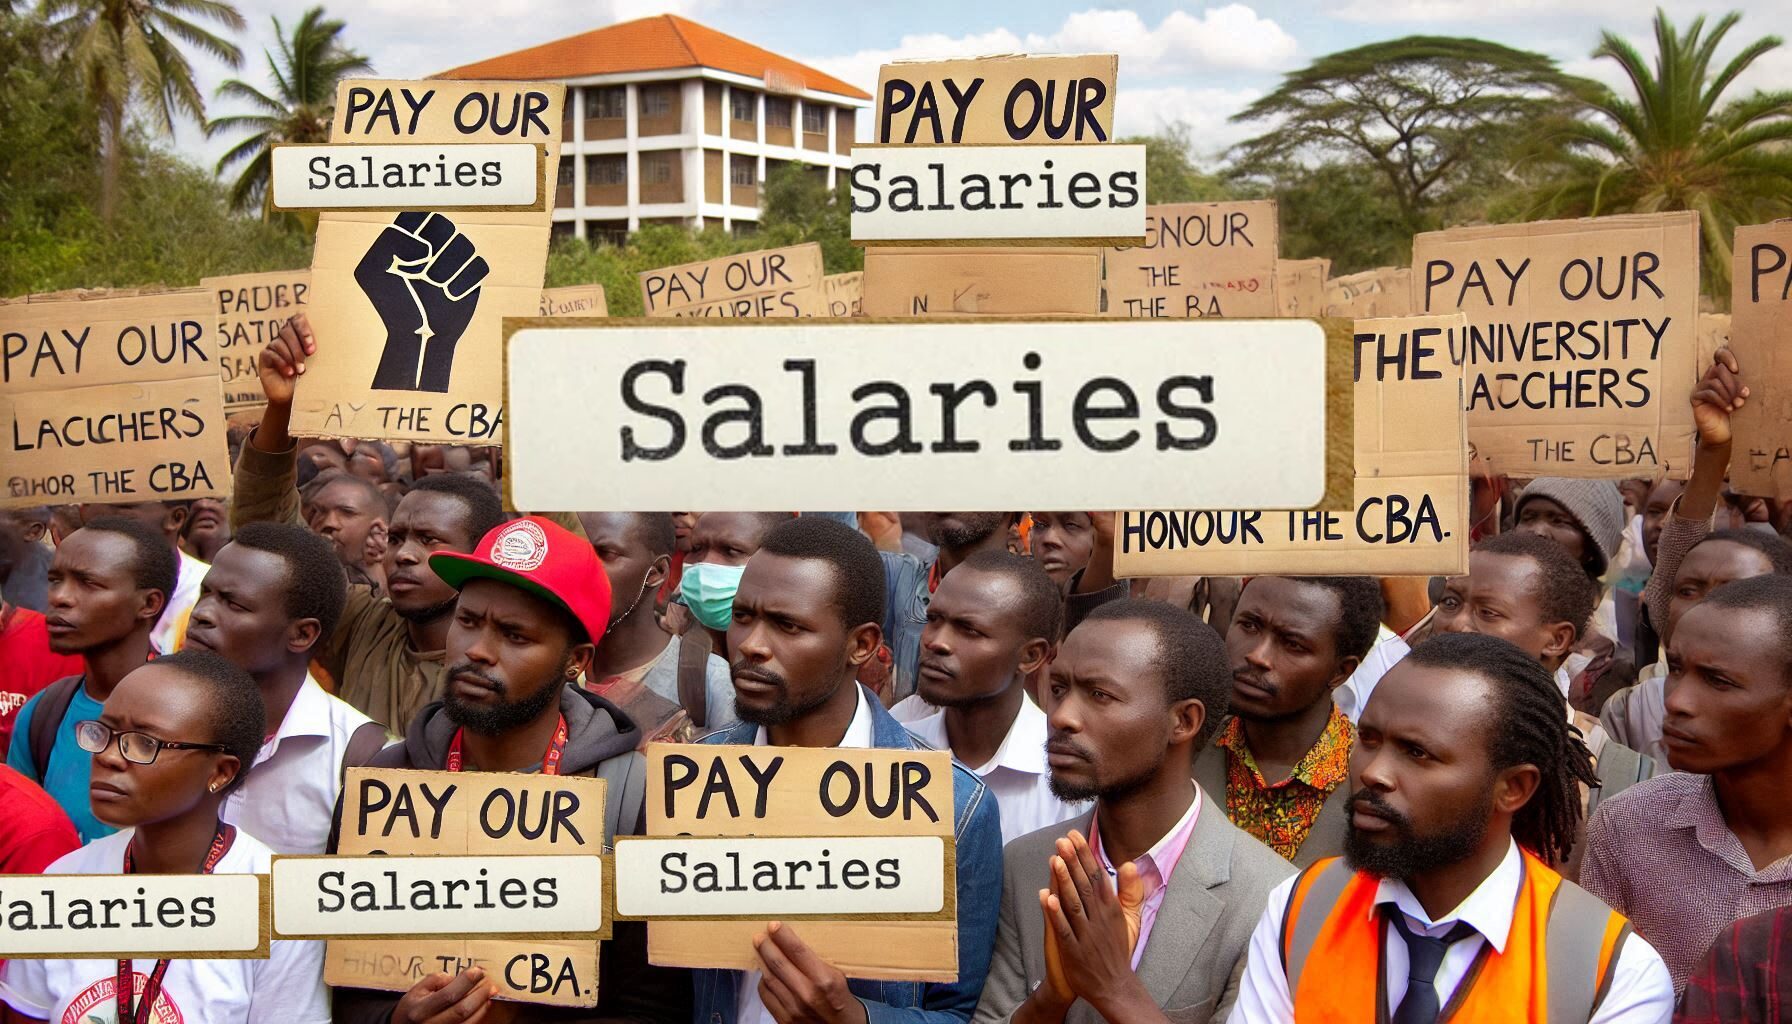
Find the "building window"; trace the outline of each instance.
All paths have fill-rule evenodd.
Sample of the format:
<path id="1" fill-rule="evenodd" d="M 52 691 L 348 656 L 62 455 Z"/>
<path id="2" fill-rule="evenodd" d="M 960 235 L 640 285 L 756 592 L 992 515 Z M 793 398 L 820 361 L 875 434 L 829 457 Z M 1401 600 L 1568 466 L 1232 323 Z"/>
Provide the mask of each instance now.
<path id="1" fill-rule="evenodd" d="M 827 130 L 826 120 L 827 116 L 827 108 L 811 103 L 804 103 L 803 108 L 803 129 L 805 133 L 825 134 Z"/>
<path id="2" fill-rule="evenodd" d="M 622 119 L 625 115 L 626 93 L 625 88 L 620 86 L 589 88 L 585 90 L 585 114 L 588 119 Z"/>
<path id="3" fill-rule="evenodd" d="M 557 175 L 558 187 L 563 188 L 571 188 L 574 183 L 574 165 L 572 160 L 568 158 L 562 158 L 559 162 Z"/>
<path id="4" fill-rule="evenodd" d="M 672 161 L 674 153 L 661 151 L 657 152 L 643 153 L 639 155 L 641 179 L 644 184 L 668 184 L 672 182 L 673 165 Z"/>
<path id="5" fill-rule="evenodd" d="M 731 159 L 731 181 L 734 186 L 745 187 L 751 187 L 756 185 L 756 158 L 748 156 L 734 155 Z"/>
<path id="6" fill-rule="evenodd" d="M 663 116 L 671 112 L 673 92 L 671 88 L 660 86 L 646 86 L 638 88 L 640 116 L 645 117 Z"/>
<path id="7" fill-rule="evenodd" d="M 774 128 L 790 128 L 792 124 L 792 103 L 790 99 L 772 97 L 768 97 L 765 102 L 766 126 Z"/>
<path id="8" fill-rule="evenodd" d="M 735 121 L 747 123 L 753 123 L 756 119 L 756 110 L 757 94 L 735 90 L 730 93 L 731 118 Z"/>
<path id="9" fill-rule="evenodd" d="M 588 186 L 614 186 L 627 185 L 627 171 L 626 156 L 619 154 L 588 157 L 586 173 Z"/>

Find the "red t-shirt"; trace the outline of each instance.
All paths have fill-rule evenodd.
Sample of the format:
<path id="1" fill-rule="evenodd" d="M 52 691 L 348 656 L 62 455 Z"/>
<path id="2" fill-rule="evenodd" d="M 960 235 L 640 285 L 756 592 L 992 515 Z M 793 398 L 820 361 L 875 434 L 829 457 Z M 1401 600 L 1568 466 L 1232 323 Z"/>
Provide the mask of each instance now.
<path id="1" fill-rule="evenodd" d="M 45 617 L 36 611 L 11 605 L 0 605 L 0 761 L 8 748 L 18 711 L 30 698 L 58 679 L 84 672 L 84 662 L 80 656 L 57 654 L 50 650 Z"/>
<path id="2" fill-rule="evenodd" d="M 0 874 L 39 874 L 53 862 L 81 845 L 70 819 L 47 792 L 10 767 L 0 763 L 0 806 L 6 807 L 6 813 L 0 816 Z"/>

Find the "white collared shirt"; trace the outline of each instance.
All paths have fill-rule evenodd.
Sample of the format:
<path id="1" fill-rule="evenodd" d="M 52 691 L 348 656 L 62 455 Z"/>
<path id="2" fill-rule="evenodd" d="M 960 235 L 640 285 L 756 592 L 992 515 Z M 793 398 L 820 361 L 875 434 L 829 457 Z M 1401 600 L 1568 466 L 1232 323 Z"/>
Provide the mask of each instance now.
<path id="1" fill-rule="evenodd" d="M 1048 731 L 1046 714 L 1028 697 L 1023 697 L 1019 711 L 1000 747 L 985 765 L 971 767 L 997 799 L 1004 844 L 1036 830 L 1079 816 L 1090 808 L 1090 801 L 1066 802 L 1051 792 L 1045 746 Z M 918 739 L 937 749 L 950 750 L 944 711 L 940 711 L 906 725 Z"/>
<path id="2" fill-rule="evenodd" d="M 1375 906 L 1391 902 L 1401 911 L 1411 931 L 1439 939 L 1460 921 L 1469 923 L 1478 933 L 1450 946 L 1434 980 L 1440 1004 L 1446 1006 L 1485 942 L 1493 945 L 1495 952 L 1503 952 L 1509 937 L 1523 868 L 1517 843 L 1509 841 L 1508 851 L 1498 867 L 1454 910 L 1433 922 L 1410 890 L 1402 881 L 1385 879 L 1379 883 Z M 1278 884 L 1252 937 L 1248 962 L 1228 1024 L 1293 1024 L 1292 1001 L 1280 956 L 1283 918 L 1297 876 Z M 1588 1024 L 1667 1024 L 1674 1010 L 1674 990 L 1666 967 L 1655 950 L 1633 932 L 1620 951 L 1608 993 Z M 1387 928 L 1383 958 L 1389 1013 L 1394 1012 L 1407 989 L 1409 962 L 1406 943 L 1395 928 Z"/>
<path id="3" fill-rule="evenodd" d="M 765 1006 L 758 992 L 763 972 L 754 970 L 743 972 L 737 997 L 736 1024 L 778 1024 Z M 855 714 L 836 748 L 870 748 L 873 741 L 873 718 L 865 696 L 866 690 L 855 682 L 858 698 Z M 768 746 L 767 730 L 763 725 L 756 729 L 754 746 Z"/>
<path id="4" fill-rule="evenodd" d="M 280 854 L 315 854 L 324 853 L 341 784 L 342 762 L 354 733 L 372 719 L 324 690 L 308 675 L 274 734 L 263 743 L 243 784 L 228 797 L 219 815 Z"/>
<path id="5" fill-rule="evenodd" d="M 173 593 L 169 595 L 163 612 L 151 634 L 151 640 L 157 651 L 167 654 L 180 650 L 183 645 L 190 614 L 200 595 L 202 581 L 211 565 L 177 549 L 178 563 L 177 585 Z"/>
<path id="6" fill-rule="evenodd" d="M 1385 625 L 1380 625 L 1376 642 L 1350 677 L 1333 692 L 1334 705 L 1355 725 L 1380 679 L 1412 650 L 1401 637 Z"/>

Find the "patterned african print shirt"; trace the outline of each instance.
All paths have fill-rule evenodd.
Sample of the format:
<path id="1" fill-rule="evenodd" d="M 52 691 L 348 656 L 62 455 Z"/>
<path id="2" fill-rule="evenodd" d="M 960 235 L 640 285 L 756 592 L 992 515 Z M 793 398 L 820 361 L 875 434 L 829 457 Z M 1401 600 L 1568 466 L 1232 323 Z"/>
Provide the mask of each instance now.
<path id="1" fill-rule="evenodd" d="M 1347 778 L 1355 731 L 1347 718 L 1334 706 L 1324 732 L 1284 781 L 1267 784 L 1253 758 L 1239 719 L 1232 718 L 1214 743 L 1227 752 L 1226 816 L 1237 826 L 1291 860 L 1302 845 L 1328 797 Z"/>

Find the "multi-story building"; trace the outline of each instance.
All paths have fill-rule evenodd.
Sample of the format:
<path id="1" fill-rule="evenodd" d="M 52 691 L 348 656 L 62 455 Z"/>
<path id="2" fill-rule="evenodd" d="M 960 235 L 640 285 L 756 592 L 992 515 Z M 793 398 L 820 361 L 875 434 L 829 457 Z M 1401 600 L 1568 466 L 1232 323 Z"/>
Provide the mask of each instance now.
<path id="1" fill-rule="evenodd" d="M 553 225 L 555 233 L 617 240 L 646 223 L 671 223 L 700 228 L 713 222 L 738 233 L 753 230 L 759 219 L 760 188 L 770 172 L 791 161 L 807 165 L 833 188 L 839 170 L 848 169 L 857 110 L 870 106 L 870 96 L 860 89 L 790 59 L 677 16 L 661 15 L 613 25 L 452 69 L 441 76 L 460 79 L 559 81 L 568 87 Z"/>

